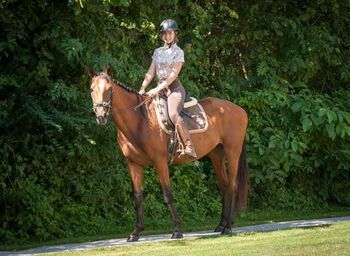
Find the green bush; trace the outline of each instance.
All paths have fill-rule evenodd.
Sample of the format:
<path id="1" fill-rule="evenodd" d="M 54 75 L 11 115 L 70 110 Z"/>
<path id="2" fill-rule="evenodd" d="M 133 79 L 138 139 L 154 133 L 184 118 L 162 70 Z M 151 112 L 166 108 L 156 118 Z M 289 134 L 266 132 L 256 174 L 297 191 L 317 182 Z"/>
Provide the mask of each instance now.
<path id="1" fill-rule="evenodd" d="M 18 239 L 34 239 L 45 240 L 79 234 L 94 234 L 111 230 L 116 226 L 133 226 L 135 219 L 134 203 L 130 176 L 123 156 L 116 142 L 116 128 L 110 121 L 106 127 L 98 127 L 91 113 L 87 67 L 92 66 L 100 72 L 110 63 L 114 69 L 113 77 L 138 89 L 150 63 L 153 50 L 162 44 L 158 34 L 158 25 L 164 19 L 170 17 L 178 21 L 180 28 L 180 46 L 185 52 L 185 65 L 179 77 L 191 94 L 200 98 L 214 96 L 234 102 L 243 107 L 249 116 L 249 124 L 246 137 L 249 163 L 251 172 L 249 203 L 251 209 L 265 208 L 292 209 L 326 207 L 333 204 L 350 206 L 350 100 L 350 65 L 348 24 L 350 23 L 347 1 L 267 1 L 256 3 L 237 1 L 156 1 L 124 0 L 96 1 L 92 0 L 60 1 L 35 0 L 27 1 L 6 0 L 0 3 L 1 40 L 0 45 L 0 227 L 0 238 L 5 244 Z M 177 209 L 182 219 L 201 221 L 210 216 L 220 216 L 221 198 L 217 182 L 207 158 L 196 163 L 170 167 L 170 173 Z M 171 216 L 154 169 L 146 167 L 144 183 L 144 208 L 146 224 L 157 225 Z"/>

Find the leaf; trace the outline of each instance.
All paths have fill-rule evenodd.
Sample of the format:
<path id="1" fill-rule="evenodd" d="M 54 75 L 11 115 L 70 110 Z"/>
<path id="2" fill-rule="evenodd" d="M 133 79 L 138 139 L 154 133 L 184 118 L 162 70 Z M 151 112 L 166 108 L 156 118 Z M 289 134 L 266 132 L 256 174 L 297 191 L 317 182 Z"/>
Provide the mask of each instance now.
<path id="1" fill-rule="evenodd" d="M 300 81 L 296 81 L 293 85 L 293 87 L 300 88 L 307 88 L 307 86 L 304 82 Z"/>
<path id="2" fill-rule="evenodd" d="M 273 128 L 269 127 L 265 128 L 264 127 L 263 132 L 272 132 L 275 130 Z"/>
<path id="3" fill-rule="evenodd" d="M 306 117 L 306 118 L 303 119 L 302 123 L 303 127 L 303 131 L 305 132 L 309 130 L 312 125 L 312 121 L 310 119 Z"/>
<path id="4" fill-rule="evenodd" d="M 343 115 L 349 125 L 350 125 L 350 113 L 346 112 L 343 112 Z"/>
<path id="5" fill-rule="evenodd" d="M 322 116 L 326 115 L 327 111 L 326 109 L 322 108 L 320 108 L 318 113 L 319 117 L 323 117 Z"/>
<path id="6" fill-rule="evenodd" d="M 257 74 L 260 76 L 262 76 L 266 74 L 269 69 L 268 64 L 267 66 L 266 62 L 262 62 L 260 63 L 259 64 L 257 70 Z"/>
<path id="7" fill-rule="evenodd" d="M 277 180 L 281 182 L 279 183 L 284 183 L 284 178 L 280 176 L 276 176 Z"/>
<path id="8" fill-rule="evenodd" d="M 342 130 L 343 130 L 341 125 L 337 125 L 336 128 L 336 133 L 337 135 L 341 135 L 342 134 Z M 342 137 L 343 139 L 343 136 Z"/>
<path id="9" fill-rule="evenodd" d="M 283 164 L 283 169 L 287 172 L 291 171 L 290 170 L 290 163 L 291 162 L 287 161 Z"/>
<path id="10" fill-rule="evenodd" d="M 292 108 L 293 112 L 299 112 L 302 108 L 304 104 L 304 102 L 297 102 L 293 104 Z"/>
<path id="11" fill-rule="evenodd" d="M 268 148 L 272 148 L 272 149 L 276 147 L 275 143 L 272 141 L 270 142 L 269 143 Z"/>
<path id="12" fill-rule="evenodd" d="M 263 155 L 265 151 L 262 147 L 259 147 L 259 155 Z"/>
<path id="13" fill-rule="evenodd" d="M 346 135 L 350 136 L 350 127 L 346 126 L 347 127 L 343 127 L 343 130 L 348 134 Z"/>
<path id="14" fill-rule="evenodd" d="M 327 114 L 328 122 L 331 123 L 332 123 L 332 121 L 336 119 L 336 117 L 334 113 L 330 111 L 328 111 Z"/>
<path id="15" fill-rule="evenodd" d="M 323 123 L 322 118 L 321 118 L 317 116 L 313 113 L 311 115 L 311 119 L 313 123 L 317 126 Z"/>
<path id="16" fill-rule="evenodd" d="M 285 149 L 288 149 L 290 147 L 290 143 L 288 139 L 286 142 L 285 140 L 285 146 L 284 144 Z"/>
<path id="17" fill-rule="evenodd" d="M 254 175 L 256 184 L 258 184 L 263 181 L 265 180 L 265 178 L 263 174 L 259 171 L 257 171 L 253 173 L 252 174 L 253 177 Z"/>
<path id="18" fill-rule="evenodd" d="M 298 148 L 298 146 L 295 140 L 293 140 L 291 144 L 292 146 L 292 150 L 295 152 L 297 152 Z"/>
<path id="19" fill-rule="evenodd" d="M 328 125 L 326 126 L 329 137 L 333 140 L 335 139 L 336 135 L 335 130 L 333 125 Z"/>

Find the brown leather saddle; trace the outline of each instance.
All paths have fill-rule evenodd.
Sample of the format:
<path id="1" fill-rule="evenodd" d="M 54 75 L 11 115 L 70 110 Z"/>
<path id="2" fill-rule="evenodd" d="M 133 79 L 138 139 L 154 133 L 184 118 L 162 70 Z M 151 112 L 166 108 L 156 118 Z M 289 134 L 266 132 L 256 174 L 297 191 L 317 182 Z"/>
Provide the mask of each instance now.
<path id="1" fill-rule="evenodd" d="M 170 137 L 168 144 L 168 164 L 171 164 L 175 157 L 177 153 L 181 154 L 183 152 L 184 148 L 178 135 L 174 125 L 171 120 L 168 113 L 168 109 L 167 98 L 165 95 L 159 94 L 153 98 L 153 103 L 154 103 L 158 121 L 161 127 Z M 194 133 L 198 133 L 206 131 L 208 127 L 208 123 L 206 115 L 202 106 L 198 102 L 195 98 L 189 97 L 187 93 L 185 101 L 184 107 L 180 114 L 187 126 L 190 134 Z"/>

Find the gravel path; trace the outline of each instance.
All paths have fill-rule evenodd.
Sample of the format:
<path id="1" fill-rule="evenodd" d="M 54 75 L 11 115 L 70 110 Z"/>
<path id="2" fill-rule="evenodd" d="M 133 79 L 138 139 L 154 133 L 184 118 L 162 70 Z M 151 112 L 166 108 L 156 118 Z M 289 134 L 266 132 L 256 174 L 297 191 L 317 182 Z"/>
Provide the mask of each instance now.
<path id="1" fill-rule="evenodd" d="M 89 250 L 99 248 L 118 246 L 134 245 L 136 244 L 166 241 L 176 241 L 171 239 L 170 238 L 171 234 L 164 234 L 158 235 L 141 236 L 139 242 L 129 243 L 126 242 L 126 238 L 118 239 L 111 239 L 107 240 L 83 243 L 69 244 L 49 246 L 40 247 L 16 252 L 4 251 L 0 251 L 0 256 L 21 255 L 33 255 L 45 253 L 53 253 L 67 251 L 76 251 Z M 350 216 L 345 217 L 341 217 L 307 220 L 287 221 L 283 222 L 248 226 L 233 228 L 231 233 L 242 233 L 249 232 L 268 231 L 282 229 L 305 227 L 312 227 L 325 225 L 338 222 L 350 221 Z M 198 232 L 194 232 L 184 233 L 184 239 L 220 235 L 211 231 L 200 231 Z"/>

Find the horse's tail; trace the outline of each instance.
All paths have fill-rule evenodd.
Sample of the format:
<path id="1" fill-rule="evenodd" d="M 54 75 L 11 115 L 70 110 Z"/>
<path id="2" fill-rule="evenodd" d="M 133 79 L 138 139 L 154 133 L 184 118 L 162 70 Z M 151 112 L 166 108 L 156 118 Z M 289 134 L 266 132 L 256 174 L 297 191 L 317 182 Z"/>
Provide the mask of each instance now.
<path id="1" fill-rule="evenodd" d="M 246 141 L 244 140 L 242 148 L 242 151 L 239 160 L 237 178 L 237 191 L 234 203 L 236 213 L 237 212 L 241 212 L 241 211 L 246 209 L 247 203 L 248 190 L 249 182 L 249 170 L 247 160 L 246 145 Z"/>

